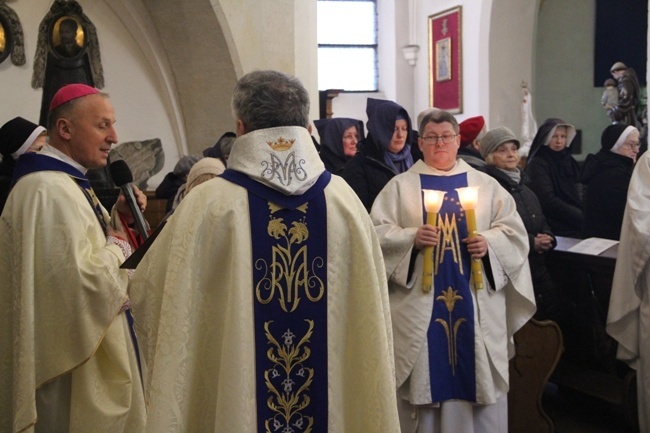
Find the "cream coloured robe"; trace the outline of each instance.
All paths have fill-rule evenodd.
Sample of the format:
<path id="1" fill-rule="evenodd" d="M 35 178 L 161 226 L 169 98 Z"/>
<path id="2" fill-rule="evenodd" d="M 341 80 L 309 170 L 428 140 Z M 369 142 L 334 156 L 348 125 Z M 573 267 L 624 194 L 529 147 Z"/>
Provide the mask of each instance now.
<path id="1" fill-rule="evenodd" d="M 623 220 L 618 254 L 610 298 L 607 322 L 607 332 L 618 341 L 617 357 L 630 365 L 637 373 L 637 387 L 639 422 L 641 432 L 650 432 L 650 265 L 650 152 L 646 152 L 636 164 L 628 190 L 627 202 Z"/>
<path id="2" fill-rule="evenodd" d="M 252 315 L 254 307 L 250 227 L 247 189 L 218 177 L 193 189 L 183 200 L 137 268 L 132 283 L 133 312 L 144 365 L 145 398 L 148 404 L 147 432 L 257 433 L 254 324 Z M 325 190 L 327 208 L 327 303 L 329 432 L 399 432 L 396 404 L 391 330 L 385 272 L 380 249 L 372 224 L 361 202 L 341 178 L 334 175 Z M 238 138 L 229 157 L 229 168 L 245 173 L 255 180 L 290 195 L 299 195 L 312 185 L 324 170 L 306 129 L 291 127 L 255 131 Z M 284 163 L 292 152 L 300 163 L 296 170 L 270 175 L 268 161 Z M 266 142 L 278 142 L 280 138 L 297 141 L 289 150 L 273 150 Z"/>
<path id="3" fill-rule="evenodd" d="M 489 245 L 489 257 L 497 287 L 491 287 L 488 281 L 484 281 L 484 289 L 477 291 L 473 288 L 476 333 L 477 404 L 491 404 L 508 391 L 508 361 L 514 355 L 513 334 L 531 318 L 535 310 L 535 303 L 527 258 L 529 246 L 526 232 L 511 195 L 492 178 L 472 168 L 462 160 L 458 160 L 455 167 L 449 172 L 436 171 L 420 160 L 408 171 L 392 179 L 381 192 L 374 203 L 371 213 L 383 251 L 387 271 L 393 327 L 397 387 L 401 387 L 410 378 L 408 397 L 412 404 L 431 404 L 427 350 L 423 350 L 432 313 L 434 292 L 424 293 L 422 289 L 422 253 L 418 254 L 411 277 L 407 274 L 416 231 L 423 223 L 420 174 L 451 175 L 467 172 L 468 186 L 480 186 L 476 215 L 479 234 L 485 237 Z"/>
<path id="4" fill-rule="evenodd" d="M 70 399 L 70 432 L 142 432 L 145 419 L 143 393 L 125 314 L 119 312 L 127 297 L 128 272 L 118 269 L 124 257 L 119 247 L 107 244 L 105 235 L 87 199 L 75 181 L 63 172 L 43 171 L 24 176 L 15 185 L 0 219 L 0 314 L 0 432 L 33 431 L 38 415 L 36 411 L 36 394 L 43 385 L 71 374 L 72 381 Z M 49 419 L 57 414 L 41 414 L 40 418 Z M 66 399 L 59 395 L 55 400 Z"/>

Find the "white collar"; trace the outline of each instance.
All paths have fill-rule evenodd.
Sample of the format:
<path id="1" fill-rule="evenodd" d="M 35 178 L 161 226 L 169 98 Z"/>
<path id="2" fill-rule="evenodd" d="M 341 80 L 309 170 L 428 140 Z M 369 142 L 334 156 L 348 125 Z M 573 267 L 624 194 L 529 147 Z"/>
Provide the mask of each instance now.
<path id="1" fill-rule="evenodd" d="M 287 195 L 300 195 L 307 191 L 318 179 L 325 170 L 308 130 L 303 127 L 276 127 L 251 132 L 237 138 L 233 145 L 228 161 L 228 168 L 241 172 L 255 180 Z"/>
<path id="2" fill-rule="evenodd" d="M 87 174 L 88 169 L 84 167 L 76 161 L 67 155 L 47 143 L 42 149 L 40 153 L 45 155 L 62 161 L 72 166 L 84 174 Z"/>

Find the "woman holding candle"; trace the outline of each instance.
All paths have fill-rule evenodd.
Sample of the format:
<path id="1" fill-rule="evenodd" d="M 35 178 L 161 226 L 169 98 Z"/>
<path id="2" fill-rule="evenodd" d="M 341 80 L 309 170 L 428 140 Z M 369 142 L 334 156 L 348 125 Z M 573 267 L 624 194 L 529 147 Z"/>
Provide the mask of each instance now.
<path id="1" fill-rule="evenodd" d="M 532 143 L 526 167 L 527 185 L 534 191 L 538 198 L 552 230 L 558 236 L 581 238 L 583 219 L 581 196 L 581 189 L 578 164 L 571 155 L 570 146 L 576 134 L 576 127 L 556 118 L 546 120 L 540 127 Z"/>
<path id="2" fill-rule="evenodd" d="M 418 161 L 408 171 L 393 178 L 376 198 L 371 214 L 382 247 L 389 284 L 400 419 L 402 431 L 448 433 L 507 432 L 508 359 L 514 354 L 512 335 L 530 319 L 536 309 L 527 258 L 529 249 L 527 235 L 513 199 L 494 179 L 456 158 L 460 143 L 458 122 L 451 114 L 441 111 L 427 114 L 420 123 L 418 143 L 425 161 Z M 427 224 L 422 189 L 445 192 L 440 209 L 431 208 L 427 213 L 437 210 L 437 218 Z M 477 195 L 468 201 L 459 194 L 473 187 L 479 187 Z M 431 267 L 433 276 L 431 285 L 424 284 L 425 269 Z M 475 216 L 475 228 L 471 223 L 470 213 Z M 478 260 L 478 271 L 471 264 Z M 424 254 L 432 246 L 432 253 Z"/>
<path id="3" fill-rule="evenodd" d="M 537 307 L 536 318 L 540 320 L 544 319 L 561 320 L 559 313 L 559 301 L 554 283 L 546 266 L 545 253 L 555 248 L 557 242 L 547 222 L 538 199 L 534 192 L 524 184 L 524 177 L 518 166 L 520 159 L 519 151 L 520 143 L 511 130 L 505 127 L 498 127 L 487 132 L 480 144 L 480 151 L 487 163 L 486 173 L 496 179 L 514 198 L 518 212 L 526 228 L 530 250 L 528 258 L 530 265 Z"/>

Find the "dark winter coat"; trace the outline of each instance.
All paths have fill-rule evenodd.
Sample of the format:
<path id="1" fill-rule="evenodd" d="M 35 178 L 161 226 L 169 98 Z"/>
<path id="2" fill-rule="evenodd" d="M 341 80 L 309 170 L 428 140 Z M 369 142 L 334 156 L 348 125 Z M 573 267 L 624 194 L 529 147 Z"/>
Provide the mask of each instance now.
<path id="1" fill-rule="evenodd" d="M 173 202 L 177 192 L 180 187 L 186 183 L 186 179 L 173 173 L 174 172 L 169 172 L 164 178 L 160 184 L 155 191 L 155 197 L 161 199 L 167 199 L 166 208 L 166 212 L 170 212 L 173 206 Z"/>
<path id="2" fill-rule="evenodd" d="M 15 161 L 10 157 L 2 157 L 4 158 L 0 163 L 0 213 L 1 213 L 8 198 L 12 185 L 12 179 L 15 166 Z"/>
<path id="3" fill-rule="evenodd" d="M 578 164 L 571 155 L 569 146 L 560 152 L 551 149 L 545 144 L 554 129 L 559 125 L 566 125 L 561 119 L 547 119 L 540 127 L 532 143 L 526 169 L 527 179 L 526 184 L 531 188 L 538 198 L 550 227 L 557 236 L 581 238 L 583 219 L 581 196 L 580 172 Z"/>
<path id="4" fill-rule="evenodd" d="M 457 154 L 458 158 L 462 159 L 474 168 L 479 170 L 484 171 L 486 164 L 485 160 L 481 155 L 479 151 L 470 146 L 461 146 L 458 150 Z"/>
<path id="5" fill-rule="evenodd" d="M 582 172 L 582 181 L 585 186 L 584 193 L 584 216 L 583 237 L 597 237 L 615 240 L 619 240 L 621 228 L 627 197 L 627 192 L 634 166 L 632 158 L 603 149 L 597 153 L 588 155 L 585 161 Z"/>
<path id="6" fill-rule="evenodd" d="M 402 151 L 410 162 L 407 169 L 411 166 L 416 158 L 412 153 L 411 143 L 412 137 L 411 121 L 405 109 L 391 101 L 368 98 L 366 111 L 368 116 L 368 134 L 361 149 L 342 171 L 341 175 L 348 183 L 356 193 L 368 211 L 370 211 L 374 200 L 389 180 L 398 173 L 388 163 L 386 153 L 394 132 L 396 119 L 400 116 L 406 120 L 409 133 Z"/>
<path id="7" fill-rule="evenodd" d="M 371 134 L 366 137 L 364 145 L 341 172 L 341 175 L 356 193 L 368 211 L 370 211 L 373 203 L 379 193 L 392 177 L 398 174 L 390 168 L 383 160 L 383 153 L 379 152 Z"/>
<path id="8" fill-rule="evenodd" d="M 557 244 L 550 227 L 547 222 L 538 199 L 534 192 L 524 184 L 525 175 L 521 175 L 523 180 L 517 183 L 503 172 L 493 165 L 486 165 L 485 172 L 496 179 L 502 187 L 508 191 L 514 198 L 517 210 L 524 224 L 528 235 L 530 250 L 528 257 L 537 305 L 537 312 L 535 317 L 539 319 L 551 319 L 556 320 L 559 309 L 559 300 L 556 294 L 554 283 L 546 265 L 546 258 L 544 254 L 540 254 L 534 250 L 535 235 L 542 233 L 553 236 L 553 249 Z"/>

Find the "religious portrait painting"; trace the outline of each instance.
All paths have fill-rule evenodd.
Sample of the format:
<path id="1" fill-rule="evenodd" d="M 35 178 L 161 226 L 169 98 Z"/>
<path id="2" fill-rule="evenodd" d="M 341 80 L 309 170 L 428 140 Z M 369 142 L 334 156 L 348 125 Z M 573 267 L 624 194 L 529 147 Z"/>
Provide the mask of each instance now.
<path id="1" fill-rule="evenodd" d="M 15 38 L 14 33 L 20 32 L 20 37 L 22 37 L 22 29 L 12 27 L 12 11 L 4 3 L 0 3 L 0 63 L 7 59 L 12 53 L 15 43 Z M 20 26 L 19 21 L 16 26 Z M 15 62 L 13 63 L 17 64 L 19 63 Z"/>
<path id="2" fill-rule="evenodd" d="M 4 60 L 7 56 L 9 51 L 9 48 L 7 42 L 7 33 L 8 33 L 5 29 L 5 25 L 1 16 L 0 17 L 0 62 Z"/>
<path id="3" fill-rule="evenodd" d="M 429 16 L 428 30 L 429 36 L 429 94 L 430 106 L 434 106 L 455 114 L 462 113 L 462 23 L 461 6 L 457 6 Z"/>
<path id="4" fill-rule="evenodd" d="M 447 37 L 436 42 L 436 51 L 437 55 L 436 60 L 436 81 L 440 82 L 450 80 L 452 79 L 451 70 L 451 38 Z"/>
<path id="5" fill-rule="evenodd" d="M 54 22 L 51 37 L 51 48 L 56 55 L 67 58 L 72 58 L 78 56 L 84 50 L 85 33 L 82 25 L 77 17 L 67 15 L 61 17 Z"/>
<path id="6" fill-rule="evenodd" d="M 5 3 L 5 0 L 0 0 L 0 64 L 10 57 L 13 64 L 17 66 L 21 66 L 25 64 L 24 37 L 21 23 L 19 18 L 15 11 Z"/>

